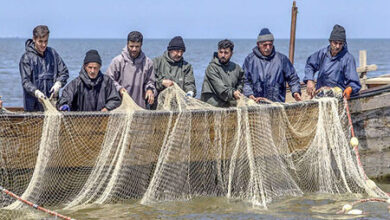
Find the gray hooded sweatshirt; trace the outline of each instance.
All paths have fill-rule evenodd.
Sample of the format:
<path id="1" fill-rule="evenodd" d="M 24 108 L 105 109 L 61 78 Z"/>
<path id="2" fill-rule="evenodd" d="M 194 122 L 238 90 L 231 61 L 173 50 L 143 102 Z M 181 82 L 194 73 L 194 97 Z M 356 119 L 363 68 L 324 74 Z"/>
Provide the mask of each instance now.
<path id="1" fill-rule="evenodd" d="M 150 89 L 156 96 L 155 80 L 155 76 L 153 68 L 153 63 L 151 59 L 145 56 L 142 50 L 138 57 L 134 59 L 130 57 L 127 46 L 122 51 L 122 53 L 114 58 L 108 68 L 106 74 L 112 79 L 118 92 L 121 88 L 125 88 L 134 101 L 142 108 L 146 108 L 146 102 L 145 97 L 146 91 Z"/>

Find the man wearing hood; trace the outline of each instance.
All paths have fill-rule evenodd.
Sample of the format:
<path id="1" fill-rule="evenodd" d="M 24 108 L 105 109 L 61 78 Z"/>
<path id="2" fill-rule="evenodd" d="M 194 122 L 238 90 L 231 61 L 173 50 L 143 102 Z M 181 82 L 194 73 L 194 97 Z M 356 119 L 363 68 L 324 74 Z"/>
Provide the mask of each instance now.
<path id="1" fill-rule="evenodd" d="M 62 87 L 66 84 L 69 74 L 67 67 L 59 55 L 53 48 L 47 47 L 50 32 L 47 26 L 43 25 L 39 25 L 33 29 L 33 39 L 28 39 L 25 44 L 25 51 L 20 60 L 19 67 L 23 89 L 24 99 L 24 111 L 44 111 L 43 107 L 37 98 L 42 99 L 50 96 L 57 97 L 60 89 Z"/>
<path id="2" fill-rule="evenodd" d="M 196 93 L 196 89 L 192 66 L 188 62 L 184 60 L 183 55 L 186 49 L 184 42 L 181 36 L 175 36 L 169 43 L 167 49 L 162 56 L 158 57 L 153 60 L 153 64 L 156 78 L 156 88 L 158 92 L 162 91 L 166 88 L 172 86 L 174 82 L 183 90 L 186 92 L 187 96 L 195 97 Z"/>
<path id="3" fill-rule="evenodd" d="M 127 92 L 138 105 L 143 108 L 146 108 L 154 103 L 154 99 L 156 95 L 155 82 L 155 76 L 153 68 L 153 63 L 151 59 L 145 56 L 141 49 L 142 49 L 143 37 L 141 33 L 137 31 L 133 31 L 128 34 L 127 45 L 123 50 L 122 53 L 114 58 L 108 68 L 106 73 L 114 82 L 116 88 L 120 94 Z"/>
<path id="4" fill-rule="evenodd" d="M 70 82 L 63 90 L 61 97 L 57 103 L 57 108 L 62 111 L 101 111 L 105 112 L 116 108 L 120 105 L 121 101 L 120 97 L 111 78 L 103 74 L 100 70 L 102 62 L 100 56 L 96 50 L 91 50 L 86 53 L 83 66 L 78 77 Z"/>
<path id="5" fill-rule="evenodd" d="M 244 62 L 243 67 L 245 74 L 244 95 L 258 102 L 262 100 L 268 100 L 276 102 L 285 102 L 286 92 L 286 81 L 290 87 L 292 95 L 296 101 L 301 101 L 301 95 L 299 78 L 290 60 L 284 55 L 275 51 L 273 34 L 269 30 L 268 28 L 263 28 L 260 32 L 257 39 L 257 46 L 253 48 L 253 52 L 247 56 Z"/>
<path id="6" fill-rule="evenodd" d="M 205 75 L 204 81 L 202 87 L 201 100 L 210 104 L 217 107 L 227 107 L 236 106 L 236 100 L 241 98 L 242 93 L 243 83 L 244 77 L 244 73 L 240 66 L 229 60 L 233 54 L 234 44 L 230 40 L 226 39 L 218 42 L 218 52 L 215 52 L 213 58 L 208 66 L 206 70 Z"/>
<path id="7" fill-rule="evenodd" d="M 361 87 L 360 81 L 356 70 L 356 66 L 354 58 L 348 51 L 346 40 L 346 36 L 345 29 L 341 26 L 336 24 L 334 26 L 329 39 L 330 45 L 321 49 L 308 57 L 305 69 L 305 73 L 304 82 L 307 83 L 307 93 L 312 97 L 314 96 L 317 90 L 323 87 L 338 87 L 343 90 L 343 95 L 349 99 L 352 94 L 357 94 Z M 317 84 L 313 81 L 315 80 L 314 76 L 318 70 Z"/>

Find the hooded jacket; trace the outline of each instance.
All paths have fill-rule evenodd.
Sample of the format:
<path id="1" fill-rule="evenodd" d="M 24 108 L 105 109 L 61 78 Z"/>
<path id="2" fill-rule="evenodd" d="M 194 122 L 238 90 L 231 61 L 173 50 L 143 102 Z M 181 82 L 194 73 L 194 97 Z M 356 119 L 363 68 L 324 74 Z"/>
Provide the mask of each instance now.
<path id="1" fill-rule="evenodd" d="M 333 87 L 337 86 L 343 90 L 350 85 L 352 89 L 352 94 L 357 94 L 361 88 L 359 77 L 356 71 L 356 66 L 354 58 L 348 51 L 347 44 L 345 44 L 343 48 L 336 56 L 332 57 L 330 50 L 330 46 L 321 49 L 308 57 L 305 68 L 305 74 L 304 81 L 306 84 L 308 80 L 314 80 L 314 74 L 318 71 L 317 83 L 316 84 L 316 89 L 326 86 Z"/>
<path id="2" fill-rule="evenodd" d="M 121 103 L 121 99 L 115 87 L 113 82 L 109 76 L 103 75 L 100 71 L 95 79 L 90 79 L 90 78 L 84 68 L 82 68 L 78 77 L 73 80 L 65 87 L 59 100 L 57 103 L 57 107 L 58 109 L 65 104 L 69 105 L 71 111 L 99 111 L 105 108 L 112 110 L 118 107 Z"/>
<path id="3" fill-rule="evenodd" d="M 156 88 L 159 93 L 166 88 L 162 85 L 162 81 L 165 79 L 171 80 L 177 83 L 178 86 L 186 92 L 193 91 L 195 97 L 196 93 L 195 78 L 194 78 L 192 65 L 190 64 L 182 58 L 178 63 L 169 57 L 169 52 L 165 51 L 163 55 L 154 59 L 153 62 L 154 70 L 156 78 Z"/>
<path id="4" fill-rule="evenodd" d="M 204 81 L 202 87 L 201 100 L 210 104 L 217 107 L 226 107 L 235 106 L 236 102 L 233 93 L 238 89 L 241 93 L 243 87 L 244 73 L 240 66 L 230 61 L 225 64 L 221 64 L 215 52 L 213 58 L 206 69 Z"/>
<path id="5" fill-rule="evenodd" d="M 47 47 L 43 56 L 38 53 L 35 48 L 35 45 L 32 39 L 28 39 L 25 44 L 25 52 L 21 57 L 19 65 L 24 97 L 24 107 L 25 111 L 43 111 L 43 107 L 35 96 L 34 93 L 37 89 L 44 93 L 48 97 L 51 95 L 49 91 L 57 80 L 61 83 L 62 87 L 66 84 L 69 77 L 69 72 L 64 62 L 55 50 L 51 47 Z"/>
<path id="6" fill-rule="evenodd" d="M 150 89 L 156 95 L 155 80 L 155 76 L 153 68 L 153 63 L 151 59 L 145 56 L 142 50 L 138 57 L 134 59 L 130 57 L 127 47 L 122 49 L 122 53 L 114 58 L 108 68 L 106 74 L 112 79 L 118 92 L 121 88 L 125 88 L 134 101 L 142 108 L 146 108 L 146 101 L 145 99 L 146 91 Z"/>
<path id="7" fill-rule="evenodd" d="M 263 56 L 257 47 L 254 47 L 252 52 L 246 58 L 243 65 L 245 76 L 244 95 L 248 96 L 252 95 L 256 97 L 263 97 L 275 102 L 285 102 L 286 92 L 286 82 L 289 84 L 292 94 L 297 93 L 301 94 L 299 78 L 293 66 L 287 57 L 280 53 L 275 51 L 275 47 L 269 56 Z"/>

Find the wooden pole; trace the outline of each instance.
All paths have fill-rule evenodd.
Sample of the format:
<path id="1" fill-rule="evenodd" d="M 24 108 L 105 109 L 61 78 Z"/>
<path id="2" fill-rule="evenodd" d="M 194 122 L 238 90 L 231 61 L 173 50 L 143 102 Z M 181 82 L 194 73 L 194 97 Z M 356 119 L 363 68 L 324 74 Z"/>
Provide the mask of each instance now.
<path id="1" fill-rule="evenodd" d="M 290 38 L 289 53 L 289 58 L 291 63 L 294 64 L 294 58 L 295 44 L 296 26 L 296 21 L 297 17 L 298 9 L 296 6 L 296 1 L 293 1 L 292 11 L 291 24 Z"/>

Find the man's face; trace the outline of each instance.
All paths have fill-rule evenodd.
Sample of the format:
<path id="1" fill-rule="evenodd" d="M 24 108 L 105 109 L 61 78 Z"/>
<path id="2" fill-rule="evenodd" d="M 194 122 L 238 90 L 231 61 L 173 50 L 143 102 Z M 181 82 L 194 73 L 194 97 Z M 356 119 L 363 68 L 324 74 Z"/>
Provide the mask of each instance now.
<path id="1" fill-rule="evenodd" d="M 259 50 L 260 51 L 262 55 L 267 56 L 268 56 L 272 53 L 273 47 L 273 41 L 265 41 L 263 42 L 259 42 L 257 43 Z"/>
<path id="2" fill-rule="evenodd" d="M 33 38 L 33 41 L 35 45 L 35 48 L 39 54 L 43 55 L 46 49 L 47 48 L 49 35 L 45 35 L 47 36 L 41 37 Z"/>
<path id="3" fill-rule="evenodd" d="M 169 57 L 175 61 L 175 62 L 179 62 L 181 60 L 184 53 L 184 51 L 182 50 L 171 50 L 167 53 L 169 53 Z"/>
<path id="4" fill-rule="evenodd" d="M 230 58 L 231 58 L 233 53 L 230 48 L 224 48 L 226 49 L 220 48 L 222 49 L 218 49 L 218 58 L 220 62 L 220 63 L 225 64 L 229 62 Z"/>
<path id="5" fill-rule="evenodd" d="M 95 62 L 91 62 L 84 65 L 85 70 L 90 78 L 93 79 L 95 79 L 97 76 L 100 70 L 100 64 Z"/>
<path id="6" fill-rule="evenodd" d="M 137 42 L 129 41 L 127 45 L 130 55 L 130 57 L 134 59 L 138 57 L 141 51 L 142 44 L 141 42 Z"/>
<path id="7" fill-rule="evenodd" d="M 343 41 L 330 41 L 330 45 L 331 53 L 334 57 L 336 55 L 343 49 L 344 43 Z"/>

